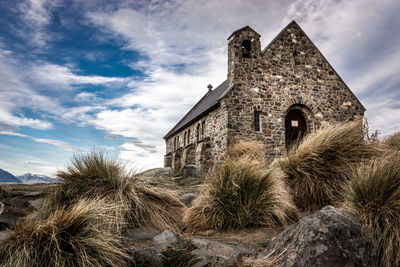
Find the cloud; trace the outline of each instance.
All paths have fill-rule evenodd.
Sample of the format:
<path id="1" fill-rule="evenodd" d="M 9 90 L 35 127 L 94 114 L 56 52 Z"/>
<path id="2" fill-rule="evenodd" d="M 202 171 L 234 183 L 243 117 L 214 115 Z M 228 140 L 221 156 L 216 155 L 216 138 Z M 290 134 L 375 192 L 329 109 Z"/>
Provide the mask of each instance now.
<path id="1" fill-rule="evenodd" d="M 32 161 L 25 161 L 24 164 L 29 165 L 43 165 L 43 163 Z"/>
<path id="2" fill-rule="evenodd" d="M 15 132 L 4 131 L 0 131 L 0 135 L 5 135 L 21 137 L 30 139 L 34 141 L 39 143 L 43 143 L 50 144 L 68 151 L 75 151 L 78 149 L 75 146 L 63 141 L 58 140 L 41 138 L 37 138 L 27 135 Z"/>
<path id="3" fill-rule="evenodd" d="M 21 29 L 21 35 L 25 37 L 26 40 L 33 45 L 40 47 L 46 46 L 48 41 L 52 40 L 51 35 L 47 33 L 46 26 L 50 23 L 51 19 L 51 12 L 61 5 L 61 1 L 55 0 L 25 0 L 17 6 L 17 7 L 22 14 L 22 18 L 24 22 L 24 29 Z"/>
<path id="4" fill-rule="evenodd" d="M 56 90 L 66 87 L 56 87 L 60 85 L 68 86 L 69 89 L 71 85 L 85 84 L 102 85 L 109 83 L 122 82 L 128 80 L 124 78 L 112 77 L 106 77 L 94 75 L 87 76 L 74 74 L 68 67 L 48 63 L 41 65 L 37 65 L 32 68 L 31 73 L 35 81 L 46 84 L 57 85 L 52 88 Z"/>

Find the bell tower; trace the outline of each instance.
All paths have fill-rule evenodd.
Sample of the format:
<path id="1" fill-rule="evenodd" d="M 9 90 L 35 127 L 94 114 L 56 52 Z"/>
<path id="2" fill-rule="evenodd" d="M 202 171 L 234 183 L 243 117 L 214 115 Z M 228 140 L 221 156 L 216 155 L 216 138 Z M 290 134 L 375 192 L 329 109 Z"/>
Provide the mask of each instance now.
<path id="1" fill-rule="evenodd" d="M 260 57 L 261 53 L 260 35 L 249 26 L 246 26 L 242 28 L 235 31 L 229 36 L 228 41 L 228 82 L 230 87 L 235 81 L 238 75 L 240 76 L 242 72 L 247 70 L 251 67 L 253 62 Z"/>

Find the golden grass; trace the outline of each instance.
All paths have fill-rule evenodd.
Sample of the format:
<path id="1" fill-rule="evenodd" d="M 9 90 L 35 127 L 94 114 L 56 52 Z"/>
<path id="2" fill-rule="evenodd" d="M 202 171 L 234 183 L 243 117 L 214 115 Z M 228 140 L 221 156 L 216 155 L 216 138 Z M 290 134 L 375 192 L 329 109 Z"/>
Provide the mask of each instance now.
<path id="1" fill-rule="evenodd" d="M 340 194 L 343 184 L 350 179 L 349 177 L 352 170 L 361 162 L 377 153 L 375 146 L 368 144 L 364 141 L 360 122 L 352 122 L 348 123 L 340 123 L 315 132 L 307 135 L 299 145 L 294 147 L 288 152 L 286 156 L 273 162 L 270 168 L 281 170 L 283 176 L 280 178 L 286 180 L 290 188 L 295 202 L 298 208 L 303 211 L 313 211 L 322 208 L 323 206 L 333 204 L 340 199 Z"/>
<path id="2" fill-rule="evenodd" d="M 0 266 L 125 266 L 129 263 L 130 259 L 123 241 L 116 235 L 110 234 L 105 227 L 104 220 L 110 219 L 111 211 L 116 207 L 98 199 L 88 200 L 82 199 L 75 204 L 69 207 L 63 207 L 56 209 L 44 219 L 30 217 L 19 223 L 15 227 L 14 231 L 8 239 L 4 241 L 0 249 Z"/>
<path id="3" fill-rule="evenodd" d="M 297 218 L 297 212 L 296 208 L 292 202 L 291 197 L 283 181 L 275 178 L 277 176 L 266 170 L 264 166 L 250 158 L 243 157 L 240 159 L 228 159 L 212 173 L 206 179 L 205 186 L 199 197 L 195 201 L 193 205 L 187 212 L 184 218 L 184 222 L 190 231 L 201 231 L 211 229 L 222 230 L 255 226 L 263 226 L 282 225 L 288 222 L 290 219 Z"/>
<path id="4" fill-rule="evenodd" d="M 379 259 L 378 266 L 398 266 L 400 263 L 400 153 L 394 153 L 382 157 L 371 160 L 370 162 L 364 163 L 352 173 L 351 181 L 345 186 L 343 208 L 352 213 L 360 220 L 364 227 L 365 233 L 372 233 L 374 240 L 374 253 Z"/>
<path id="5" fill-rule="evenodd" d="M 389 148 L 390 149 L 400 151 L 400 131 L 398 131 L 388 137 L 383 141 L 383 145 Z"/>
<path id="6" fill-rule="evenodd" d="M 245 142 L 240 142 L 230 146 L 224 156 L 224 159 L 229 159 L 233 160 L 242 158 L 243 157 L 249 158 L 258 162 L 262 163 L 266 162 L 265 149 L 263 144 L 258 142 L 252 141 L 247 141 Z"/>
<path id="7" fill-rule="evenodd" d="M 45 207 L 51 210 L 61 205 L 69 206 L 74 204 L 82 198 L 95 197 L 103 199 L 107 202 L 115 205 L 113 213 L 117 219 L 114 223 L 115 227 L 120 230 L 127 223 L 128 227 L 149 228 L 155 228 L 161 230 L 181 227 L 182 215 L 187 208 L 175 196 L 171 191 L 166 190 L 149 186 L 136 175 L 132 174 L 127 174 L 124 168 L 118 161 L 106 157 L 102 152 L 91 152 L 86 154 L 75 156 L 71 163 L 65 171 L 58 172 L 58 177 L 62 178 L 63 180 L 46 201 Z"/>

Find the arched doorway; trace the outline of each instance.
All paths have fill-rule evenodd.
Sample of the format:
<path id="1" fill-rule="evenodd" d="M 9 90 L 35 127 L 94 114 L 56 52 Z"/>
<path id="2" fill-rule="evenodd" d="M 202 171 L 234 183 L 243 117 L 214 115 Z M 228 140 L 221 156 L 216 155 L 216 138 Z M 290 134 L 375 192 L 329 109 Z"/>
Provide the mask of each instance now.
<path id="1" fill-rule="evenodd" d="M 306 118 L 304 114 L 301 110 L 297 109 L 290 109 L 286 115 L 285 122 L 285 130 L 286 144 L 286 148 L 289 149 L 295 144 L 301 140 L 307 131 L 307 122 Z"/>

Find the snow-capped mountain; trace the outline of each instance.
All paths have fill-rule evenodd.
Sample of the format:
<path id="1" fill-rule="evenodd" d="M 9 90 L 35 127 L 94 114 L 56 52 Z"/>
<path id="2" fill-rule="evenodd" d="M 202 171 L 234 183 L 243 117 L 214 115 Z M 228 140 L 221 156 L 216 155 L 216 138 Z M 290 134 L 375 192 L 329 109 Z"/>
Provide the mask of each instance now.
<path id="1" fill-rule="evenodd" d="M 21 181 L 15 177 L 15 176 L 8 172 L 2 169 L 0 169 L 0 183 L 21 183 Z"/>
<path id="2" fill-rule="evenodd" d="M 54 178 L 43 175 L 27 173 L 16 177 L 22 182 L 25 183 L 43 183 L 54 182 L 58 182 L 61 180 L 57 178 Z"/>

